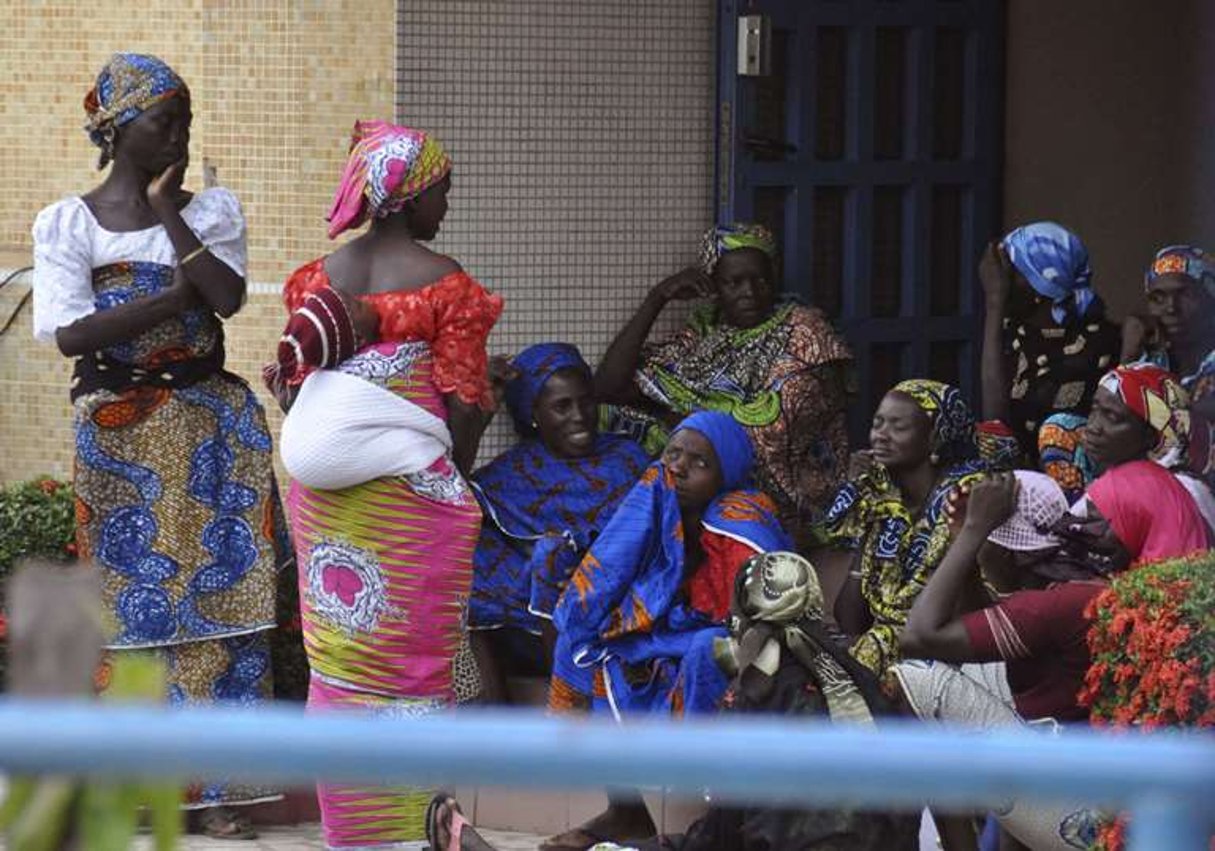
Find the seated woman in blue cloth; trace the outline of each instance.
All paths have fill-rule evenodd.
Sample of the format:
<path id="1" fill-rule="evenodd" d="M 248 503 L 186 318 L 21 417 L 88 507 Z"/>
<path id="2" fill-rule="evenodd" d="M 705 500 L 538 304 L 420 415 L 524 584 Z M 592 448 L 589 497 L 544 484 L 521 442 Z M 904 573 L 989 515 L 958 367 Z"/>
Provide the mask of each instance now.
<path id="1" fill-rule="evenodd" d="M 729 681 L 714 659 L 714 639 L 724 637 L 737 573 L 747 559 L 756 553 L 789 550 L 793 544 L 780 525 L 773 500 L 750 485 L 755 455 L 745 429 L 727 413 L 698 411 L 679 423 L 660 459 L 645 470 L 573 574 L 553 614 L 557 637 L 549 699 L 550 710 L 610 710 L 617 718 L 628 713 L 680 714 L 714 712 L 725 693 Z M 547 851 L 584 849 L 601 840 L 621 841 L 653 835 L 657 831 L 639 796 L 611 792 L 609 809 L 589 822 L 540 846 Z"/>
<path id="2" fill-rule="evenodd" d="M 551 667 L 553 609 L 573 570 L 650 461 L 639 445 L 624 437 L 597 433 L 597 411 L 591 383 L 591 371 L 576 347 L 563 343 L 544 343 L 527 348 L 511 361 L 517 375 L 505 387 L 505 401 L 522 441 L 473 474 L 473 486 L 485 514 L 474 560 L 474 573 L 469 608 L 469 627 L 483 682 L 483 697 L 490 702 L 504 701 L 504 673 L 547 673 Z"/>

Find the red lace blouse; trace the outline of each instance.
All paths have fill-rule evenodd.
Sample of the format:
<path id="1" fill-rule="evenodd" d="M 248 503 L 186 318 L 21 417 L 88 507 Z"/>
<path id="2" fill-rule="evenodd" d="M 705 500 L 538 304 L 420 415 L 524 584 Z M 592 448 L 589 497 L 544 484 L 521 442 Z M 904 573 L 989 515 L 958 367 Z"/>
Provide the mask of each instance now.
<path id="1" fill-rule="evenodd" d="M 380 317 L 379 332 L 382 340 L 398 342 L 423 341 L 430 344 L 434 365 L 434 381 L 441 393 L 454 392 L 461 401 L 489 410 L 493 405 L 488 373 L 487 337 L 503 309 L 503 298 L 489 292 L 465 272 L 458 270 L 416 290 L 401 290 L 358 296 L 360 300 L 372 306 Z M 332 285 L 323 264 L 324 258 L 318 258 L 295 271 L 284 285 L 283 298 L 288 311 L 297 310 L 309 293 Z"/>

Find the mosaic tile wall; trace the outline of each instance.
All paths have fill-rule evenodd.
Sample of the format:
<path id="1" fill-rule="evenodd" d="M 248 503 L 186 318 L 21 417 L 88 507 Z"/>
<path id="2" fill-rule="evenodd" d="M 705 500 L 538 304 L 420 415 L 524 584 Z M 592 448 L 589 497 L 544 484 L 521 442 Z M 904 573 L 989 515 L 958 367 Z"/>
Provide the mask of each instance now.
<path id="1" fill-rule="evenodd" d="M 189 188 L 201 187 L 204 165 L 240 196 L 249 223 L 251 292 L 248 306 L 228 324 L 229 367 L 255 378 L 282 328 L 276 287 L 292 269 L 326 250 L 323 220 L 355 117 L 392 116 L 431 130 L 449 146 L 457 163 L 451 214 L 436 245 L 508 299 L 508 310 L 490 346 L 504 354 L 541 339 L 569 338 L 597 358 L 649 286 L 693 257 L 697 238 L 711 216 L 714 2 L 708 0 L 543 3 L 526 0 L 222 0 L 104 0 L 104 16 L 95 1 L 22 2 L 0 30 L 0 151 L 0 271 L 30 264 L 30 224 L 42 205 L 94 186 L 96 153 L 81 130 L 81 101 L 102 63 L 115 50 L 149 51 L 167 60 L 188 80 L 196 99 Z M 0 482 L 71 471 L 71 430 L 66 388 L 69 365 L 57 352 L 31 342 L 27 305 L 0 340 Z M 9 319 L 25 287 L 0 292 L 0 327 Z M 485 446 L 486 454 L 505 446 L 508 431 L 499 420 Z"/>
<path id="2" fill-rule="evenodd" d="M 712 216 L 712 125 L 715 65 L 715 4 L 709 0 L 569 0 L 559 3 L 512 0 L 448 0 L 432 4 L 399 0 L 397 119 L 432 131 L 450 148 L 455 163 L 451 211 L 436 245 L 506 297 L 507 308 L 490 344 L 495 353 L 512 353 L 536 341 L 563 340 L 577 343 L 593 365 L 652 284 L 694 259 L 699 237 Z M 505 416 L 494 423 L 482 449 L 493 451 L 511 439 Z M 682 315 L 673 308 L 659 320 L 667 328 Z"/>

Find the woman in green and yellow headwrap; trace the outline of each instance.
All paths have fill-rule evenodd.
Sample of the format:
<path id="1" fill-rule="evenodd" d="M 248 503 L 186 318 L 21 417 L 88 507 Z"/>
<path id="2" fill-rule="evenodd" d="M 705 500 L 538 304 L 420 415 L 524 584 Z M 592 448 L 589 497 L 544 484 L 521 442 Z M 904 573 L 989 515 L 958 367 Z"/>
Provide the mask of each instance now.
<path id="1" fill-rule="evenodd" d="M 655 286 L 605 354 L 594 379 L 599 400 L 618 405 L 611 428 L 633 432 L 652 453 L 661 450 L 669 427 L 690 412 L 707 409 L 727 412 L 746 428 L 756 450 L 758 485 L 777 501 L 782 524 L 805 547 L 814 542 L 813 531 L 846 469 L 848 452 L 845 419 L 851 353 L 820 310 L 778 301 L 774 238 L 760 225 L 737 224 L 709 229 L 704 238 L 700 264 L 673 275 Z M 664 342 L 646 344 L 646 339 L 661 310 L 670 302 L 704 297 L 711 299 L 694 312 L 686 327 Z"/>

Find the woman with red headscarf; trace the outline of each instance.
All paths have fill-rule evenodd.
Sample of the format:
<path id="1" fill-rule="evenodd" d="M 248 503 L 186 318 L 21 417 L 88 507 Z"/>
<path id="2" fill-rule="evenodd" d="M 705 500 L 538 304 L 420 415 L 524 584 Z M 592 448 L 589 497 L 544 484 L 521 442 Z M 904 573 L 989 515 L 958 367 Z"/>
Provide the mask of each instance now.
<path id="1" fill-rule="evenodd" d="M 1148 460 L 1173 474 L 1178 484 L 1188 493 L 1210 528 L 1215 530 L 1215 499 L 1207 485 L 1189 471 L 1187 460 L 1191 427 L 1188 394 L 1174 375 L 1161 367 L 1148 363 L 1136 363 L 1117 367 L 1103 376 L 1096 391 L 1083 437 L 1084 451 L 1099 472 L 1108 471 L 1132 461 Z"/>

